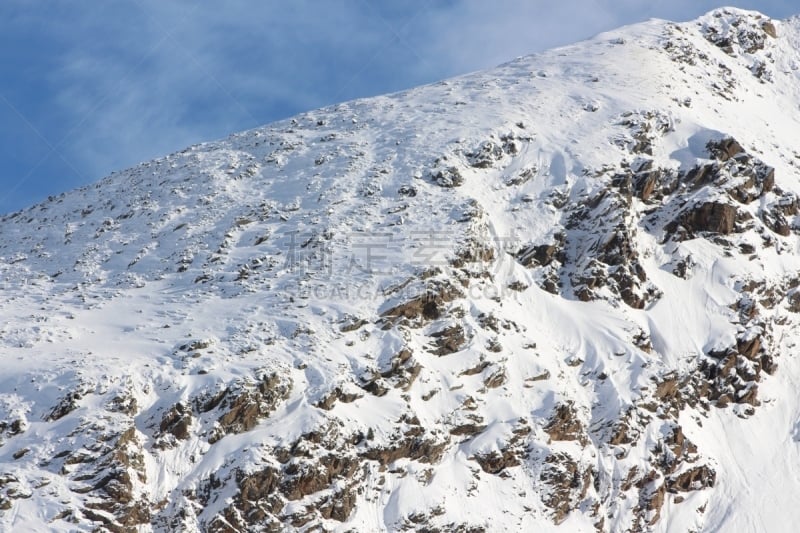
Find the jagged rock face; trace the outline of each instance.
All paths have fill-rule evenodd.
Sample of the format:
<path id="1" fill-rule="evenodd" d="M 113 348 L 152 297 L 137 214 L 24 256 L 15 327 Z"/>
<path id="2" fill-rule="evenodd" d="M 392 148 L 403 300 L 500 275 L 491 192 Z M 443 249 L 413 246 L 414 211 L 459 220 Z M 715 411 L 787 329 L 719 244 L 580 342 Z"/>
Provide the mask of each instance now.
<path id="1" fill-rule="evenodd" d="M 791 142 L 800 122 L 798 79 L 800 24 L 738 10 L 719 10 L 688 24 L 652 22 L 472 75 L 395 95 L 343 104 L 177 153 L 2 218 L 0 228 L 0 442 L 0 530 L 109 531 L 596 531 L 736 530 L 756 525 L 770 531 L 800 520 L 793 498 L 800 489 L 800 464 L 792 447 L 798 411 L 795 357 L 800 306 L 799 155 Z"/>

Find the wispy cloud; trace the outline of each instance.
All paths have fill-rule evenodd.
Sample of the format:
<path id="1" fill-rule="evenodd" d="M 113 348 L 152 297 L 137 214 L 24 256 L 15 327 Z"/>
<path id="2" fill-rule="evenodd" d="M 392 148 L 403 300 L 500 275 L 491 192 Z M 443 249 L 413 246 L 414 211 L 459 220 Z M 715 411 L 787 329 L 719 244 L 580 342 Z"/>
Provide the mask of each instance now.
<path id="1" fill-rule="evenodd" d="M 256 5 L 242 1 L 226 1 L 224 9 L 199 7 L 197 3 L 140 1 L 97 5 L 79 4 L 36 19 L 31 12 L 22 14 L 29 26 L 40 25 L 47 37 L 43 44 L 52 48 L 58 61 L 42 75 L 51 92 L 49 103 L 60 117 L 58 128 L 50 129 L 53 143 L 73 158 L 86 174 L 93 176 L 197 142 L 258 125 L 313 107 L 418 83 L 420 79 L 414 50 L 394 33 L 403 27 L 365 2 L 270 2 Z"/>
<path id="2" fill-rule="evenodd" d="M 1 179 L 6 195 L 0 194 L 0 209 L 81 184 L 115 170 L 186 146 L 337 101 L 397 90 L 501 63 L 516 56 L 583 39 L 603 30 L 652 17 L 688 19 L 719 5 L 716 1 L 677 0 L 668 4 L 628 0 L 567 0 L 555 2 L 512 0 L 430 0 L 373 2 L 369 0 L 295 0 L 291 2 L 230 0 L 209 5 L 187 1 L 130 0 L 96 3 L 45 3 L 10 0 L 0 5 L 0 92 L 9 103 L 0 107 L 0 118 L 8 119 L 0 127 L 0 154 L 8 163 Z M 792 11 L 787 1 L 738 2 L 740 7 L 761 9 L 777 17 Z"/>

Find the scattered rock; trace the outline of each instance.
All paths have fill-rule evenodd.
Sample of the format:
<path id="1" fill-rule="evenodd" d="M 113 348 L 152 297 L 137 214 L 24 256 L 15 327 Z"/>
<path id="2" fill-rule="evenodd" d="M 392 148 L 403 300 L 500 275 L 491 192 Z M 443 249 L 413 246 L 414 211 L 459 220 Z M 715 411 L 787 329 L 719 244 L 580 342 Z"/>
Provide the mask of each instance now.
<path id="1" fill-rule="evenodd" d="M 716 471 L 705 465 L 701 465 L 696 467 L 691 468 L 680 474 L 675 475 L 666 479 L 666 490 L 673 493 L 678 492 L 687 492 L 700 490 L 714 486 L 716 482 Z"/>
<path id="2" fill-rule="evenodd" d="M 504 151 L 502 146 L 493 141 L 485 141 L 474 151 L 466 155 L 470 166 L 476 168 L 490 168 L 504 156 Z"/>
<path id="3" fill-rule="evenodd" d="M 465 345 L 467 340 L 464 328 L 460 325 L 454 325 L 433 333 L 430 336 L 434 339 L 433 348 L 430 353 L 441 356 L 448 355 L 460 351 Z"/>
<path id="4" fill-rule="evenodd" d="M 217 426 L 209 439 L 212 444 L 228 434 L 245 432 L 251 429 L 274 410 L 280 402 L 288 398 L 292 388 L 292 382 L 288 377 L 273 373 L 264 376 L 258 383 L 252 384 L 245 382 L 225 389 L 199 406 L 200 412 L 207 412 L 213 409 L 225 409 L 224 413 L 219 417 Z"/>
<path id="5" fill-rule="evenodd" d="M 488 388 L 496 388 L 501 386 L 507 381 L 507 376 L 505 368 L 499 368 L 484 378 L 484 386 Z"/>
<path id="6" fill-rule="evenodd" d="M 564 262 L 564 257 L 562 253 L 566 238 L 564 234 L 559 233 L 555 235 L 555 243 L 549 244 L 529 245 L 516 253 L 517 261 L 524 266 L 528 267 L 533 266 L 549 266 L 555 259 Z"/>
<path id="7" fill-rule="evenodd" d="M 362 395 L 355 393 L 347 393 L 341 387 L 336 387 L 315 405 L 324 410 L 331 410 L 337 401 L 344 403 L 350 403 L 362 397 Z"/>
<path id="8" fill-rule="evenodd" d="M 413 432 L 398 436 L 391 445 L 372 447 L 362 454 L 365 458 L 376 461 L 382 465 L 388 465 L 402 458 L 419 461 L 425 463 L 437 463 L 441 458 L 449 443 L 449 439 L 443 440 L 435 435 L 428 436 Z"/>
<path id="9" fill-rule="evenodd" d="M 464 178 L 459 169 L 454 166 L 450 166 L 433 172 L 432 177 L 433 181 L 441 187 L 446 188 L 452 188 L 461 186 L 464 182 Z"/>
<path id="10" fill-rule="evenodd" d="M 592 475 L 590 469 L 582 469 L 577 462 L 566 453 L 554 453 L 549 455 L 545 461 L 544 467 L 539 479 L 547 486 L 547 491 L 542 498 L 543 503 L 553 511 L 552 518 L 556 525 L 561 524 L 586 496 L 589 488 L 592 484 Z"/>
<path id="11" fill-rule="evenodd" d="M 13 453 L 12 456 L 15 460 L 17 460 L 21 458 L 27 454 L 29 451 L 30 453 L 30 448 L 23 448 Z"/>
<path id="12" fill-rule="evenodd" d="M 78 402 L 94 388 L 87 383 L 80 383 L 75 389 L 67 393 L 58 403 L 45 418 L 46 421 L 54 421 L 62 418 L 73 411 L 78 408 Z"/>
<path id="13" fill-rule="evenodd" d="M 495 451 L 483 454 L 475 454 L 471 459 L 475 460 L 481 467 L 484 472 L 491 474 L 498 474 L 502 472 L 506 469 L 520 465 L 521 463 L 515 452 L 507 449 L 499 452 Z"/>
<path id="14" fill-rule="evenodd" d="M 767 20 L 762 23 L 761 26 L 762 30 L 769 36 L 773 38 L 777 38 L 777 31 L 775 25 L 771 21 Z"/>
<path id="15" fill-rule="evenodd" d="M 89 485 L 72 488 L 73 492 L 80 494 L 90 494 L 94 497 L 85 502 L 85 506 L 81 511 L 92 520 L 101 522 L 108 530 L 124 532 L 136 531 L 138 526 L 150 523 L 152 515 L 150 502 L 138 496 L 137 485 L 146 481 L 144 454 L 135 428 L 131 427 L 119 434 L 110 450 L 93 463 L 97 469 L 92 475 L 81 476 L 81 480 L 90 481 Z"/>
<path id="16" fill-rule="evenodd" d="M 701 232 L 707 232 L 725 235 L 734 232 L 737 214 L 737 208 L 732 205 L 712 201 L 703 203 L 688 210 L 678 219 L 665 227 L 666 231 L 671 234 L 677 234 L 680 240 L 692 237 Z"/>
<path id="17" fill-rule="evenodd" d="M 553 441 L 576 441 L 584 446 L 589 443 L 584 426 L 578 417 L 577 412 L 571 402 L 557 404 L 553 415 L 544 429 Z"/>
<path id="18" fill-rule="evenodd" d="M 192 423 L 192 416 L 191 407 L 179 402 L 173 406 L 165 413 L 159 426 L 159 430 L 161 434 L 170 434 L 179 440 L 186 440 L 190 435 L 189 429 Z"/>
<path id="19" fill-rule="evenodd" d="M 396 323 L 403 318 L 413 321 L 418 325 L 440 318 L 446 310 L 443 305 L 463 296 L 462 292 L 448 281 L 429 280 L 424 293 L 391 308 L 381 313 L 382 318 L 392 324 Z"/>
<path id="20" fill-rule="evenodd" d="M 744 150 L 740 144 L 732 137 L 727 137 L 716 141 L 709 141 L 706 146 L 706 148 L 712 157 L 722 162 L 727 161 L 744 152 Z"/>
<path id="21" fill-rule="evenodd" d="M 352 319 L 340 326 L 340 332 L 345 333 L 355 331 L 368 324 L 369 322 L 365 319 Z"/>

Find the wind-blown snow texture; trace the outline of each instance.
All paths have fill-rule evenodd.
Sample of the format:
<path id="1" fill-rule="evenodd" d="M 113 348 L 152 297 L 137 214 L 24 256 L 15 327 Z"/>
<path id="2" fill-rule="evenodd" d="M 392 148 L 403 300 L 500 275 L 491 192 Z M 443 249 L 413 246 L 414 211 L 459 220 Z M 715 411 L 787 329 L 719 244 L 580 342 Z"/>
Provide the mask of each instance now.
<path id="1" fill-rule="evenodd" d="M 251 531 L 272 530 L 391 531 L 789 531 L 800 519 L 800 423 L 798 339 L 800 248 L 798 209 L 800 151 L 794 144 L 800 121 L 800 20 L 772 21 L 758 14 L 728 8 L 683 25 L 654 20 L 471 75 L 393 95 L 340 104 L 147 163 L 1 219 L 0 239 L 0 529 L 7 531 Z"/>

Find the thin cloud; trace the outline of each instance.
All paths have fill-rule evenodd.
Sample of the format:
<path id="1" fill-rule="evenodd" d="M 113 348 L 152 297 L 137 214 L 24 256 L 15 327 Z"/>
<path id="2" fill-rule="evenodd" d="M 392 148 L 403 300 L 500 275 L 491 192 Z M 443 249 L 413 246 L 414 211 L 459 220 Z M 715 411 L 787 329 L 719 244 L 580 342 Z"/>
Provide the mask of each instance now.
<path id="1" fill-rule="evenodd" d="M 14 148 L 13 143 L 30 143 L 31 135 L 19 135 L 20 121 L 12 121 L 0 134 L 14 166 L 6 172 L 5 188 L 20 186 L 10 201 L 15 208 L 33 195 L 54 194 L 111 172 L 203 140 L 209 140 L 338 101 L 395 91 L 477 69 L 490 67 L 518 56 L 569 43 L 621 25 L 655 17 L 687 20 L 720 5 L 716 2 L 679 0 L 668 4 L 628 0 L 577 0 L 560 2 L 463 0 L 402 2 L 398 0 L 377 3 L 366 0 L 267 2 L 227 1 L 210 7 L 190 1 L 131 0 L 109 3 L 38 3 L 10 0 L 0 6 L 0 57 L 9 70 L 0 79 L 1 92 L 46 139 L 33 154 L 29 146 Z M 738 2 L 739 7 L 760 9 L 775 17 L 787 16 L 794 9 L 788 2 Z M 28 184 L 19 186 L 19 178 L 33 170 Z"/>
<path id="2" fill-rule="evenodd" d="M 175 4 L 139 1 L 121 17 L 87 8 L 76 8 L 66 14 L 73 23 L 73 34 L 57 32 L 66 47 L 60 56 L 61 68 L 50 73 L 49 82 L 56 89 L 56 101 L 61 110 L 71 110 L 66 144 L 94 176 L 202 140 L 214 138 L 338 100 L 382 92 L 393 89 L 376 83 L 397 72 L 397 39 L 382 28 L 368 24 L 370 13 L 357 3 L 320 4 L 308 2 L 263 5 L 256 9 L 244 2 L 229 2 L 224 10 L 195 9 L 187 2 L 181 10 Z M 377 50 L 384 53 L 365 69 L 369 56 Z M 376 77 L 371 84 L 363 75 Z"/>

